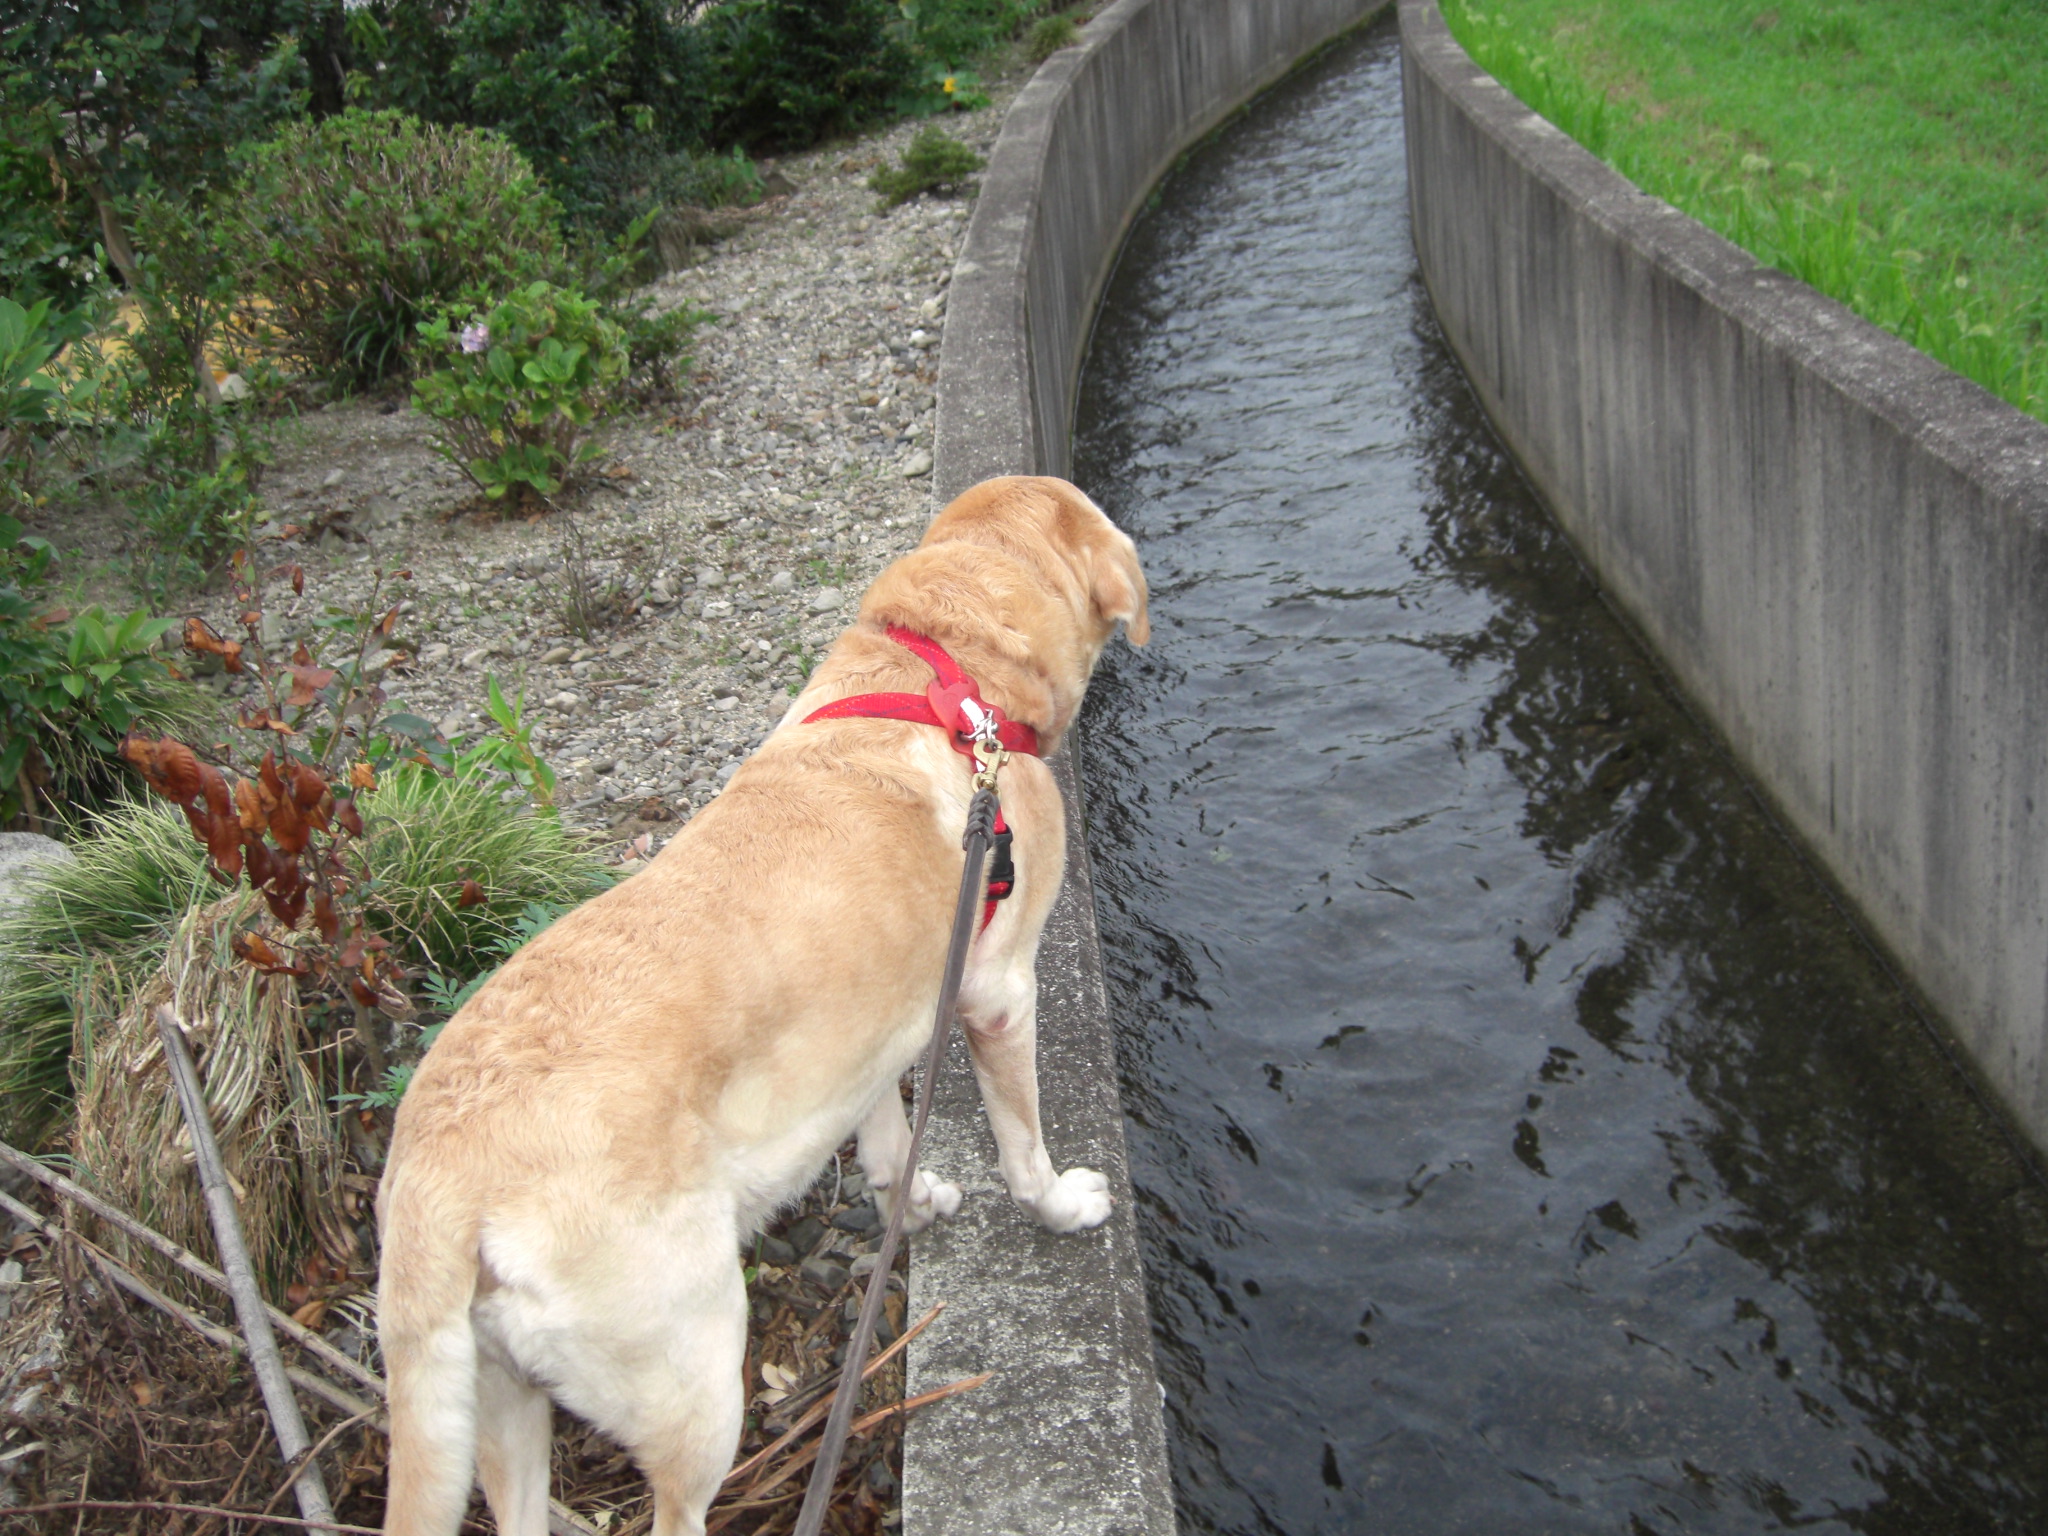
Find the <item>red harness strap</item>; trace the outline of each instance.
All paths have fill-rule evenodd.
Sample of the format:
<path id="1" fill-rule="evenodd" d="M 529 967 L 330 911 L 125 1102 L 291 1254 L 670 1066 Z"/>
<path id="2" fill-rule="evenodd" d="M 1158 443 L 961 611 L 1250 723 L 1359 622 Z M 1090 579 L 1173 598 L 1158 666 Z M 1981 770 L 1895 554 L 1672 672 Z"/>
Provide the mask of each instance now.
<path id="1" fill-rule="evenodd" d="M 948 732 L 951 746 L 972 759 L 975 738 L 983 724 L 993 720 L 996 740 L 1005 751 L 1037 756 L 1038 734 L 1030 724 L 1009 719 L 979 696 L 978 686 L 934 639 L 892 624 L 886 631 L 889 640 L 912 651 L 931 666 L 937 676 L 924 694 L 872 693 L 853 696 L 826 704 L 805 717 L 804 723 L 847 718 L 885 718 L 938 726 Z M 1014 890 L 1014 865 L 1010 856 L 1011 835 L 999 807 L 981 927 L 985 929 L 993 917 L 996 905 Z"/>

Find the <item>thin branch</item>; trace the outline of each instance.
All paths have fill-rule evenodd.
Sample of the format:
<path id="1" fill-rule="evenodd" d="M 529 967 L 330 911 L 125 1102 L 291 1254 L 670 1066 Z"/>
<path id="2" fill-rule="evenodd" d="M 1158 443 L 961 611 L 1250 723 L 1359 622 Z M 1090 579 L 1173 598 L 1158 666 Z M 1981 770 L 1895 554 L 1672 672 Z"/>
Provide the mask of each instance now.
<path id="1" fill-rule="evenodd" d="M 773 1443 L 733 1468 L 725 1477 L 721 1486 L 729 1486 L 771 1460 L 815 1424 L 829 1409 L 829 1398 L 821 1396 L 805 1414 Z M 944 1309 L 945 1303 L 941 1302 L 930 1309 L 927 1314 L 869 1363 L 862 1373 L 863 1381 L 869 1378 L 922 1332 Z"/>
<path id="2" fill-rule="evenodd" d="M 327 1520 L 318 1521 L 275 1515 L 261 1515 L 218 1507 L 169 1502 L 78 1499 L 0 1509 L 0 1518 L 69 1511 L 111 1511 L 195 1514 L 314 1530 L 338 1532 L 346 1536 L 382 1536 L 382 1532 L 373 1528 Z"/>
<path id="3" fill-rule="evenodd" d="M 157 1309 L 218 1346 L 236 1353 L 244 1352 L 240 1336 L 212 1322 L 155 1289 L 90 1240 L 72 1232 L 71 1236 L 108 1281 Z M 285 1375 L 297 1386 L 350 1415 L 370 1409 L 370 1405 L 316 1375 L 295 1367 L 287 1367 Z M 29 1207 L 0 1191 L 0 1209 L 30 1222 L 54 1242 L 64 1235 L 62 1230 Z"/>
<path id="4" fill-rule="evenodd" d="M 186 1272 L 224 1294 L 231 1294 L 227 1279 L 216 1267 L 32 1156 L 0 1141 L 1 1160 L 170 1260 Z M 279 1309 L 266 1307 L 273 1325 L 328 1366 L 382 1398 L 387 1390 L 382 1378 Z M 17 1214 L 28 1209 L 19 1206 Z"/>
<path id="5" fill-rule="evenodd" d="M 369 1407 L 359 1414 L 335 1424 L 315 1443 L 295 1460 L 283 1481 L 266 1502 L 259 1517 L 268 1516 L 278 1502 L 297 1482 L 308 1466 L 314 1465 L 320 1453 L 344 1432 L 360 1423 L 382 1417 L 382 1409 Z"/>
<path id="6" fill-rule="evenodd" d="M 947 1384 L 910 1399 L 884 1407 L 854 1421 L 847 1429 L 848 1437 L 863 1435 L 890 1418 L 976 1388 L 992 1378 L 993 1373 L 983 1373 Z M 818 1454 L 821 1442 L 806 1447 L 792 1457 L 764 1481 L 743 1491 L 757 1499 L 810 1464 Z"/>
<path id="7" fill-rule="evenodd" d="M 190 1132 L 201 1183 L 248 1353 L 283 1456 L 289 1464 L 307 1450 L 310 1440 L 277 1345 L 244 1240 L 235 1200 L 215 1138 L 204 1091 L 184 1038 L 183 1026 L 169 1005 L 159 1005 L 155 1017 L 172 1078 Z M 316 1527 L 333 1524 L 332 1506 L 318 1465 L 308 1462 L 294 1487 L 301 1514 Z"/>

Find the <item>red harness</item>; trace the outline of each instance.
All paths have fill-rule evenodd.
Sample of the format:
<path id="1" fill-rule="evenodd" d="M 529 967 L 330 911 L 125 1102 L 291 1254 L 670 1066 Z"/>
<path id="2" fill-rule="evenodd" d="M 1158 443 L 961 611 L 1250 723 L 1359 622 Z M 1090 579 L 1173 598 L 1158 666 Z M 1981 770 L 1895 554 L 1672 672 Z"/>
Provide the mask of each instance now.
<path id="1" fill-rule="evenodd" d="M 999 709 L 982 699 L 975 682 L 934 639 L 892 624 L 885 633 L 891 641 L 912 651 L 932 667 L 937 677 L 923 694 L 885 692 L 856 695 L 826 704 L 805 717 L 804 723 L 847 718 L 884 718 L 937 726 L 948 732 L 950 744 L 972 761 L 975 741 L 992 726 L 995 741 L 1007 752 L 1038 756 L 1037 732 L 1030 724 L 1005 718 Z M 1010 852 L 1012 838 L 999 807 L 994 826 L 995 833 L 981 927 L 985 929 L 993 917 L 997 903 L 1011 895 L 1016 878 Z"/>

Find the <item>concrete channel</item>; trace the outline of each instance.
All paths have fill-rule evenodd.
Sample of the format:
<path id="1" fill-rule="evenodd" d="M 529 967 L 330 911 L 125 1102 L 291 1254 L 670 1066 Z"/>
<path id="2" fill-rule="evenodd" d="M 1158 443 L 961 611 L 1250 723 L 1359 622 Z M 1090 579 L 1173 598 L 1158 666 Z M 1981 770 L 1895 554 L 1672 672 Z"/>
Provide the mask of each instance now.
<path id="1" fill-rule="evenodd" d="M 1463 53 L 1431 0 L 1401 0 L 1406 126 L 1416 249 L 1438 318 L 1496 428 L 1603 584 L 1937 1012 L 2037 1148 L 2048 1148 L 2048 428 L 1803 284 L 1774 270 L 1630 183 L 1519 102 Z"/>
<path id="2" fill-rule="evenodd" d="M 1083 791 L 1069 753 L 1057 765 L 1070 804 L 1068 880 L 1041 955 L 1041 1077 L 1047 1135 L 1056 1163 L 1094 1166 L 1109 1175 L 1119 1209 L 1106 1228 L 1081 1238 L 1050 1237 L 1025 1220 L 1004 1196 L 964 1052 L 956 1051 L 935 1108 L 928 1160 L 968 1194 L 959 1216 L 917 1240 L 911 1268 L 912 1315 L 942 1300 L 948 1309 L 910 1353 L 912 1394 L 985 1370 L 995 1377 L 975 1392 L 911 1423 L 904 1452 L 903 1525 L 909 1536 L 1171 1532 L 1174 1510 L 1143 1278 L 1132 1223 L 1127 1159 L 1086 847 Z M 1125 236 L 1153 187 L 1183 150 L 1322 45 L 1382 9 L 1385 0 L 1117 0 L 1087 24 L 1081 42 L 1050 59 L 1012 105 L 986 174 L 950 290 L 940 365 L 934 484 L 939 503 L 993 474 L 1067 472 L 1074 388 L 1096 304 Z"/>
<path id="3" fill-rule="evenodd" d="M 1637 191 L 1512 99 L 1457 49 L 1430 0 L 1399 0 L 1414 244 L 1443 329 L 1495 426 L 1602 585 L 1964 1047 L 1977 1070 L 2038 1146 L 2048 1142 L 2048 774 L 2048 430 Z M 1041 960 L 1044 1112 L 1055 1161 L 1108 1172 L 1120 1209 L 1106 1229 L 1078 1240 L 1039 1233 L 1007 1202 L 961 1051 L 942 1085 L 929 1162 L 969 1193 L 959 1217 L 918 1240 L 912 1261 L 912 1311 L 944 1300 L 948 1312 L 911 1354 L 911 1392 L 990 1370 L 989 1385 L 912 1423 L 905 1452 L 904 1527 L 910 1536 L 1167 1531 L 1176 1523 L 1087 849 L 1083 787 L 1070 757 L 1058 765 L 1071 807 L 1068 882 Z M 1316 49 L 1384 8 L 1378 0 L 1118 0 L 1040 71 L 1009 112 L 953 278 L 940 369 L 935 487 L 940 502 L 990 474 L 1068 471 L 1075 386 L 1096 307 L 1126 233 L 1176 156 Z"/>

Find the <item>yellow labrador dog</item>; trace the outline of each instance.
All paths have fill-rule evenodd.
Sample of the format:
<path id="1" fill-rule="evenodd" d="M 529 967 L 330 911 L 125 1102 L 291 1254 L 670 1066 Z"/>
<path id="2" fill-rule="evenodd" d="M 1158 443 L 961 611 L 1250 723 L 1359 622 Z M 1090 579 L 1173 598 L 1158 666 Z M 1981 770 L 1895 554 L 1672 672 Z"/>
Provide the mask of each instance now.
<path id="1" fill-rule="evenodd" d="M 1048 752 L 1075 719 L 1098 654 L 1121 620 L 1135 644 L 1148 639 L 1147 589 L 1132 543 L 1075 487 L 1054 478 L 1003 478 L 974 487 L 938 515 L 918 548 L 886 568 L 785 719 L 716 799 L 643 872 L 559 920 L 509 962 L 448 1025 L 403 1098 L 382 1191 L 381 1339 L 390 1380 L 389 1536 L 453 1536 L 477 1477 L 504 1536 L 543 1536 L 549 1483 L 551 1397 L 629 1448 L 655 1491 L 655 1536 L 698 1534 L 742 1429 L 746 1308 L 737 1249 L 769 1215 L 806 1189 L 832 1150 L 857 1129 L 861 1167 L 884 1199 L 908 1199 L 911 1230 L 958 1208 L 958 1188 L 918 1175 L 910 1191 L 893 1190 L 910 1138 L 896 1086 L 929 1035 L 959 877 L 971 770 L 943 729 L 894 719 L 806 719 L 832 701 L 873 691 L 926 692 L 934 669 L 886 633 L 894 625 L 936 640 L 1008 719 L 1033 727 Z M 1078 1232 L 1110 1215 L 1104 1177 L 1086 1168 L 1056 1173 L 1041 1139 L 1035 1075 L 1035 947 L 1062 880 L 1064 835 L 1061 797 L 1043 761 L 1020 755 L 1001 776 L 1019 886 L 973 942 L 960 1007 L 1009 1191 L 1046 1228 Z"/>

